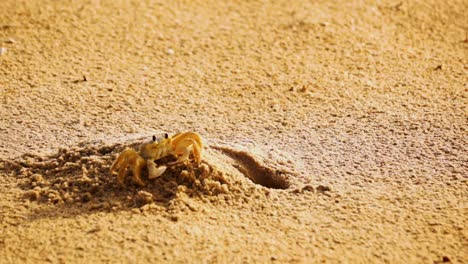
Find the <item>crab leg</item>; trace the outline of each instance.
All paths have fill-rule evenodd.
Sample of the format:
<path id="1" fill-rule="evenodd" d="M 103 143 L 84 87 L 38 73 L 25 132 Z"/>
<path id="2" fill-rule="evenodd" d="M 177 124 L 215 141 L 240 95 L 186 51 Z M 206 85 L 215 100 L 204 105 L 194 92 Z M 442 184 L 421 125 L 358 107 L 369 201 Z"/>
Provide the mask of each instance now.
<path id="1" fill-rule="evenodd" d="M 178 155 L 182 154 L 182 155 L 178 157 L 178 159 L 174 162 L 169 163 L 169 165 L 175 165 L 183 162 L 189 158 L 192 147 L 190 145 L 188 146 L 179 146 L 175 151 L 176 155 Z"/>
<path id="2" fill-rule="evenodd" d="M 170 163 L 170 165 L 174 165 L 183 162 L 189 158 L 191 152 L 193 152 L 195 161 L 196 163 L 200 163 L 201 159 L 201 141 L 197 134 L 197 137 L 183 138 L 184 139 L 177 138 L 177 139 L 173 141 L 173 143 L 176 147 L 173 153 L 178 157 L 177 161 Z"/>
<path id="3" fill-rule="evenodd" d="M 198 145 L 201 148 L 203 144 L 202 143 L 201 137 L 197 134 L 193 132 L 187 132 L 183 133 L 178 133 L 172 137 L 172 144 L 175 146 L 177 146 L 182 142 L 186 140 L 191 140 L 191 141 L 194 145 Z"/>
<path id="4" fill-rule="evenodd" d="M 124 180 L 127 167 L 132 167 L 133 177 L 134 181 L 140 186 L 144 186 L 145 184 L 141 179 L 141 170 L 146 164 L 145 160 L 133 149 L 126 149 L 121 153 L 112 165 L 110 169 L 111 173 L 116 170 L 118 170 L 118 174 L 117 179 L 120 184 L 124 186 Z"/>
<path id="5" fill-rule="evenodd" d="M 145 186 L 145 183 L 142 181 L 141 176 L 141 172 L 144 167 L 145 167 L 146 163 L 144 159 L 140 156 L 138 154 L 138 156 L 132 169 L 133 174 L 133 178 L 136 183 L 141 186 Z"/>

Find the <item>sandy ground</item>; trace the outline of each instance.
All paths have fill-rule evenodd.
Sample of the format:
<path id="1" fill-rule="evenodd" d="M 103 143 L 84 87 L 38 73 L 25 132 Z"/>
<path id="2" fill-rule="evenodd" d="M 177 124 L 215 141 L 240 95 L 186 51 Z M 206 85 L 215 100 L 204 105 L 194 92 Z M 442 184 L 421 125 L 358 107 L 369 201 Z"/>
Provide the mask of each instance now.
<path id="1" fill-rule="evenodd" d="M 0 6 L 0 263 L 146 262 L 201 263 L 285 263 L 338 262 L 361 263 L 468 263 L 467 59 L 468 1 L 176 1 L 48 1 L 2 0 Z M 171 134 L 181 131 L 195 131 L 205 139 L 202 165 L 181 164 L 154 181 L 145 178 L 146 187 L 137 187 L 128 176 L 126 189 L 119 186 L 109 167 L 120 151 L 167 132 Z"/>

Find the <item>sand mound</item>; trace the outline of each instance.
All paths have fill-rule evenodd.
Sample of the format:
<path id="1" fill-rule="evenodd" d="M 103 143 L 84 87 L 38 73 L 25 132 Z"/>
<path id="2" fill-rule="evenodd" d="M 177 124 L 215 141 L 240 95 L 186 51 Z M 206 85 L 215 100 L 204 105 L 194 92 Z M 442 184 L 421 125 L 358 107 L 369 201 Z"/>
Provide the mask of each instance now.
<path id="1" fill-rule="evenodd" d="M 142 143 L 141 139 L 124 144 L 103 145 L 95 144 L 82 144 L 81 146 L 68 149 L 61 149 L 55 154 L 48 156 L 24 155 L 15 160 L 3 160 L 3 167 L 8 173 L 21 179 L 20 186 L 24 191 L 22 198 L 43 203 L 68 206 L 75 205 L 92 210 L 112 210 L 137 208 L 178 211 L 187 209 L 192 210 L 197 210 L 194 201 L 200 201 L 206 203 L 227 203 L 231 204 L 244 203 L 253 197 L 268 196 L 270 192 L 269 188 L 278 189 L 287 189 L 290 185 L 287 175 L 287 170 L 269 167 L 248 152 L 225 146 L 219 146 L 207 147 L 204 151 L 204 157 L 201 165 L 195 165 L 188 163 L 170 167 L 161 177 L 154 180 L 148 179 L 146 174 L 143 175 L 146 186 L 142 187 L 136 186 L 132 181 L 130 174 L 126 178 L 125 187 L 120 186 L 117 182 L 116 177 L 109 172 L 110 166 L 118 154 L 127 147 L 136 148 Z"/>

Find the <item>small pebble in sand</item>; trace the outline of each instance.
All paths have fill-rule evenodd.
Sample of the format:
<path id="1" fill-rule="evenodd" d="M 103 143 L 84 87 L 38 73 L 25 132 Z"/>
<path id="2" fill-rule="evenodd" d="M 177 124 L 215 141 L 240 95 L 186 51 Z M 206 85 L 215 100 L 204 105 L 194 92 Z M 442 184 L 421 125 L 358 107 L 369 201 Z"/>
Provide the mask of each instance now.
<path id="1" fill-rule="evenodd" d="M 82 183 L 91 183 L 92 181 L 92 179 L 88 177 L 89 176 L 83 174 L 83 175 L 80 180 Z"/>
<path id="2" fill-rule="evenodd" d="M 137 201 L 138 203 L 143 205 L 152 203 L 153 201 L 153 195 L 151 193 L 144 191 L 139 191 L 137 195 Z"/>
<path id="3" fill-rule="evenodd" d="M 187 191 L 187 186 L 183 185 L 179 185 L 178 187 L 177 185 L 177 191 L 179 192 L 186 193 Z"/>
<path id="4" fill-rule="evenodd" d="M 222 184 L 221 186 L 220 193 L 228 194 L 229 193 L 229 189 L 227 185 L 228 184 Z"/>
<path id="5" fill-rule="evenodd" d="M 169 48 L 169 50 L 168 48 L 166 52 L 168 53 L 166 54 L 173 55 L 175 53 L 173 49 Z"/>
<path id="6" fill-rule="evenodd" d="M 40 196 L 40 192 L 36 190 L 30 190 L 24 193 L 24 197 L 30 200 L 35 201 L 39 200 Z"/>
<path id="7" fill-rule="evenodd" d="M 42 182 L 43 180 L 43 176 L 39 174 L 32 174 L 30 178 L 32 182 Z"/>
<path id="8" fill-rule="evenodd" d="M 49 190 L 47 194 L 47 197 L 50 199 L 54 199 L 60 197 L 60 193 L 58 191 L 54 190 Z"/>
<path id="9" fill-rule="evenodd" d="M 0 56 L 3 55 L 7 52 L 7 48 L 3 47 L 0 47 Z"/>
<path id="10" fill-rule="evenodd" d="M 206 164 L 201 164 L 199 167 L 199 168 L 202 178 L 205 178 L 209 176 L 210 171 L 210 167 Z"/>
<path id="11" fill-rule="evenodd" d="M 182 170 L 180 173 L 180 177 L 183 179 L 189 180 L 191 179 L 190 174 L 187 170 Z"/>

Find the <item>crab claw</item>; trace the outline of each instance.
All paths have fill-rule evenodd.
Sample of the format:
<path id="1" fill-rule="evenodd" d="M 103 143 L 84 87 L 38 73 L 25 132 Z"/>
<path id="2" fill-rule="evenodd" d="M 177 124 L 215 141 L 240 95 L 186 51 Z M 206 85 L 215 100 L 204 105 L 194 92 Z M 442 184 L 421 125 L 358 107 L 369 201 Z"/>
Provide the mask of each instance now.
<path id="1" fill-rule="evenodd" d="M 168 166 L 163 166 L 157 167 L 155 162 L 152 160 L 147 160 L 148 176 L 149 179 L 154 179 L 159 177 L 166 171 L 167 167 Z"/>

